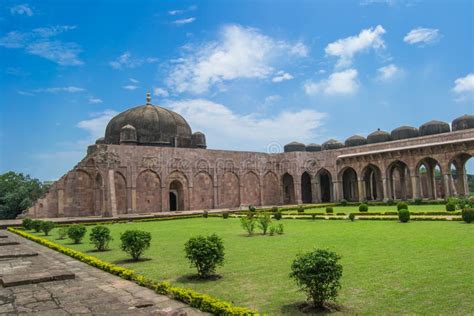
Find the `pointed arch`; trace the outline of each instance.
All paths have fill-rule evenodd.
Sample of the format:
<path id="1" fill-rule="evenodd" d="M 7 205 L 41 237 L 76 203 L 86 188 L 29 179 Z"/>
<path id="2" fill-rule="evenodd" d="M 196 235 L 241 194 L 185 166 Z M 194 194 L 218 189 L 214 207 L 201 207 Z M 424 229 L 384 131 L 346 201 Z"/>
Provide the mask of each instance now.
<path id="1" fill-rule="evenodd" d="M 251 170 L 244 175 L 242 179 L 243 193 L 242 200 L 242 204 L 247 205 L 256 205 L 254 206 L 260 205 L 260 184 L 258 175 Z"/>
<path id="2" fill-rule="evenodd" d="M 277 175 L 273 172 L 272 171 L 268 171 L 264 176 L 263 181 L 263 204 L 266 205 L 276 205 L 280 203 L 280 187 Z"/>
<path id="3" fill-rule="evenodd" d="M 328 202 L 332 201 L 332 178 L 331 174 L 327 169 L 323 168 L 317 172 L 316 177 L 318 184 L 319 182 L 320 198 L 321 202 L 325 203 Z"/>
<path id="4" fill-rule="evenodd" d="M 240 183 L 238 175 L 232 171 L 226 171 L 223 175 L 219 177 L 218 196 L 218 204 L 220 208 L 229 208 L 236 207 L 240 206 Z"/>
<path id="5" fill-rule="evenodd" d="M 305 203 L 312 203 L 312 190 L 311 177 L 309 173 L 308 172 L 304 172 L 301 177 L 301 194 L 302 202 Z"/>
<path id="6" fill-rule="evenodd" d="M 214 191 L 213 180 L 210 174 L 204 171 L 201 171 L 195 175 L 193 180 L 192 209 L 197 209 L 201 210 L 212 209 L 214 205 Z"/>
<path id="7" fill-rule="evenodd" d="M 283 203 L 286 204 L 295 204 L 295 192 L 294 181 L 293 177 L 289 173 L 285 173 L 282 177 L 283 195 Z"/>
<path id="8" fill-rule="evenodd" d="M 362 171 L 361 175 L 363 180 L 365 194 L 364 199 L 369 200 L 367 201 L 383 200 L 383 184 L 381 171 L 379 167 L 373 164 L 368 164 Z"/>
<path id="9" fill-rule="evenodd" d="M 342 188 L 343 198 L 348 201 L 359 201 L 358 180 L 357 174 L 354 168 L 350 167 L 346 167 L 340 171 L 339 179 L 342 183 Z"/>
<path id="10" fill-rule="evenodd" d="M 115 194 L 115 198 L 116 204 L 117 214 L 126 214 L 127 212 L 127 182 L 125 177 L 121 172 L 117 171 L 114 174 Z"/>
<path id="11" fill-rule="evenodd" d="M 149 213 L 158 212 L 162 210 L 162 197 L 161 180 L 158 174 L 151 170 L 148 169 L 141 172 L 138 176 L 136 182 L 136 213 Z"/>

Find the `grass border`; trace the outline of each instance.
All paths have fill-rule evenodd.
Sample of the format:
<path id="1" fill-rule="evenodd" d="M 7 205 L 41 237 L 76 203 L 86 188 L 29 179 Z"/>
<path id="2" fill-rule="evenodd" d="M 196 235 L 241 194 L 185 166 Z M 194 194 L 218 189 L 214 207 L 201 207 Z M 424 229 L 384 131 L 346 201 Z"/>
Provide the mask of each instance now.
<path id="1" fill-rule="evenodd" d="M 59 252 L 92 266 L 127 280 L 133 281 L 139 285 L 155 291 L 157 294 L 166 295 L 172 298 L 185 303 L 202 311 L 211 313 L 217 315 L 259 315 L 256 311 L 243 307 L 236 306 L 229 302 L 215 298 L 206 294 L 202 294 L 191 289 L 172 286 L 169 282 L 158 282 L 137 273 L 133 270 L 116 265 L 85 254 L 81 252 L 63 246 L 41 237 L 35 236 L 21 229 L 8 227 L 7 230 L 20 236 Z"/>

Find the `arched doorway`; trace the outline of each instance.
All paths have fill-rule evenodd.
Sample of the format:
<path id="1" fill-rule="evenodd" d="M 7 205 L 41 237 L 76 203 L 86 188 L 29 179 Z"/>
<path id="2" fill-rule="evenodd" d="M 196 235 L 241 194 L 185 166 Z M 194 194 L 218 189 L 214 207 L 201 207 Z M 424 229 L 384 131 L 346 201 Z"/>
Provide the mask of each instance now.
<path id="1" fill-rule="evenodd" d="M 184 210 L 184 197 L 183 186 L 181 182 L 177 180 L 173 180 L 170 184 L 169 191 L 169 207 L 170 211 L 179 211 Z"/>
<path id="2" fill-rule="evenodd" d="M 158 212 L 162 210 L 162 197 L 161 180 L 157 173 L 151 170 L 145 170 L 139 174 L 136 180 L 136 213 L 149 213 Z"/>
<path id="3" fill-rule="evenodd" d="M 283 190 L 283 195 L 284 193 L 283 199 L 283 203 L 286 204 L 294 204 L 295 202 L 294 183 L 293 178 L 290 174 L 286 173 L 285 173 L 282 178 Z"/>
<path id="4" fill-rule="evenodd" d="M 348 201 L 359 201 L 358 190 L 357 175 L 354 169 L 350 167 L 348 167 L 342 171 L 342 180 L 343 198 Z"/>
<path id="5" fill-rule="evenodd" d="M 319 181 L 320 190 L 321 202 L 325 203 L 329 202 L 333 199 L 331 199 L 332 184 L 331 175 L 329 171 L 325 169 L 321 169 L 317 174 L 317 178 Z"/>
<path id="6" fill-rule="evenodd" d="M 434 199 L 434 200 L 445 197 L 445 192 L 441 168 L 437 160 L 429 157 L 423 159 L 418 163 L 416 171 L 417 171 L 419 179 L 420 190 L 420 194 L 421 198 Z"/>
<path id="7" fill-rule="evenodd" d="M 456 156 L 451 160 L 449 164 L 448 177 L 447 181 L 448 187 L 446 190 L 448 195 L 453 196 L 469 196 L 470 192 L 474 192 L 474 188 L 470 188 L 470 184 L 468 172 L 468 166 L 472 165 L 473 168 L 470 170 L 474 169 L 474 160 L 470 154 L 463 153 Z"/>
<path id="8" fill-rule="evenodd" d="M 312 203 L 312 195 L 311 180 L 311 176 L 306 172 L 304 172 L 301 177 L 301 186 L 302 202 L 305 203 Z"/>
<path id="9" fill-rule="evenodd" d="M 410 174 L 409 169 L 406 163 L 402 161 L 398 160 L 390 164 L 387 170 L 387 177 L 388 185 L 387 183 L 388 194 L 388 198 L 395 200 L 405 200 L 413 198 Z"/>
<path id="10" fill-rule="evenodd" d="M 383 186 L 380 169 L 376 165 L 370 164 L 362 171 L 362 175 L 365 191 L 365 199 L 369 201 L 383 200 Z"/>

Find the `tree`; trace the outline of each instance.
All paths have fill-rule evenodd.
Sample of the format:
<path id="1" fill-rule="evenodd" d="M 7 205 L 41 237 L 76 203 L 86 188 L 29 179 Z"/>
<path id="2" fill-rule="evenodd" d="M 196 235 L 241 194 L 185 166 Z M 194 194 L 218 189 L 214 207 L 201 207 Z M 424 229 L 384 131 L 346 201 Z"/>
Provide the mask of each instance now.
<path id="1" fill-rule="evenodd" d="M 0 219 L 13 219 L 23 211 L 27 209 L 48 190 L 48 186 L 44 185 L 37 179 L 32 179 L 29 175 L 25 175 L 21 173 L 16 173 L 11 171 L 0 175 Z"/>
<path id="2" fill-rule="evenodd" d="M 221 238 L 215 234 L 206 237 L 202 236 L 193 237 L 188 240 L 185 245 L 186 258 L 188 259 L 191 265 L 196 267 L 199 277 L 204 278 L 208 277 L 215 272 L 217 265 L 222 266 L 224 261 L 224 246 Z"/>
<path id="3" fill-rule="evenodd" d="M 333 300 L 337 297 L 337 293 L 341 286 L 340 283 L 343 268 L 338 262 L 341 258 L 335 253 L 327 250 L 317 249 L 315 251 L 300 255 L 295 259 L 291 266 L 291 270 L 290 277 L 294 279 L 299 287 L 306 292 L 308 296 L 313 302 L 315 307 L 320 308 L 324 307 L 324 303 L 329 300 Z"/>
<path id="4" fill-rule="evenodd" d="M 113 240 L 112 236 L 110 234 L 110 229 L 107 227 L 99 225 L 92 228 L 90 235 L 90 239 L 91 243 L 95 246 L 98 251 L 104 251 L 108 249 L 109 242 Z"/>
<path id="5" fill-rule="evenodd" d="M 142 231 L 136 230 L 129 230 L 124 232 L 121 236 L 121 249 L 125 252 L 131 255 L 134 261 L 138 261 L 143 252 L 150 247 L 151 235 L 149 232 Z"/>

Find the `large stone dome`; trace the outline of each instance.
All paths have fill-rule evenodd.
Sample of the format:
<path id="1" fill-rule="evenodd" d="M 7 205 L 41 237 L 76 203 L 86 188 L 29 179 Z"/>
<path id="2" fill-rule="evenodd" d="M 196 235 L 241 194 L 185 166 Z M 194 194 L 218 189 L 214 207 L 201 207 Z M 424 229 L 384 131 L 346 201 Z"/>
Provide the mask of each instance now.
<path id="1" fill-rule="evenodd" d="M 365 137 L 358 135 L 354 135 L 345 140 L 345 146 L 348 147 L 359 146 L 367 144 L 367 140 Z"/>
<path id="2" fill-rule="evenodd" d="M 334 139 L 330 139 L 322 144 L 322 150 L 330 150 L 343 148 L 344 146 L 342 143 Z"/>
<path id="3" fill-rule="evenodd" d="M 385 131 L 378 129 L 378 130 L 368 135 L 367 140 L 369 144 L 371 144 L 389 141 L 391 140 L 391 137 L 389 133 Z"/>
<path id="4" fill-rule="evenodd" d="M 455 131 L 466 129 L 474 128 L 474 115 L 469 115 L 467 114 L 460 117 L 459 117 L 452 121 L 452 130 Z"/>
<path id="5" fill-rule="evenodd" d="M 198 147 L 205 148 L 205 138 L 203 134 L 198 136 L 199 144 L 195 144 L 197 134 L 193 138 L 191 128 L 184 118 L 178 114 L 170 110 L 157 106 L 151 104 L 150 95 L 147 93 L 147 104 L 135 107 L 125 111 L 112 118 L 106 128 L 104 143 L 109 144 L 132 144 L 152 146 L 185 147 Z"/>
<path id="6" fill-rule="evenodd" d="M 302 143 L 295 141 L 285 145 L 284 148 L 284 152 L 293 152 L 302 151 L 306 151 L 306 146 Z"/>
<path id="7" fill-rule="evenodd" d="M 417 128 L 410 126 L 402 126 L 392 130 L 391 135 L 392 140 L 398 140 L 412 138 L 417 137 L 419 136 L 419 132 Z"/>
<path id="8" fill-rule="evenodd" d="M 321 145 L 313 143 L 311 143 L 306 146 L 306 151 L 311 152 L 317 152 L 322 150 L 322 149 Z"/>
<path id="9" fill-rule="evenodd" d="M 450 132 L 450 127 L 448 123 L 440 121 L 432 120 L 420 126 L 419 130 L 420 134 L 420 136 L 424 136 L 443 133 Z"/>

